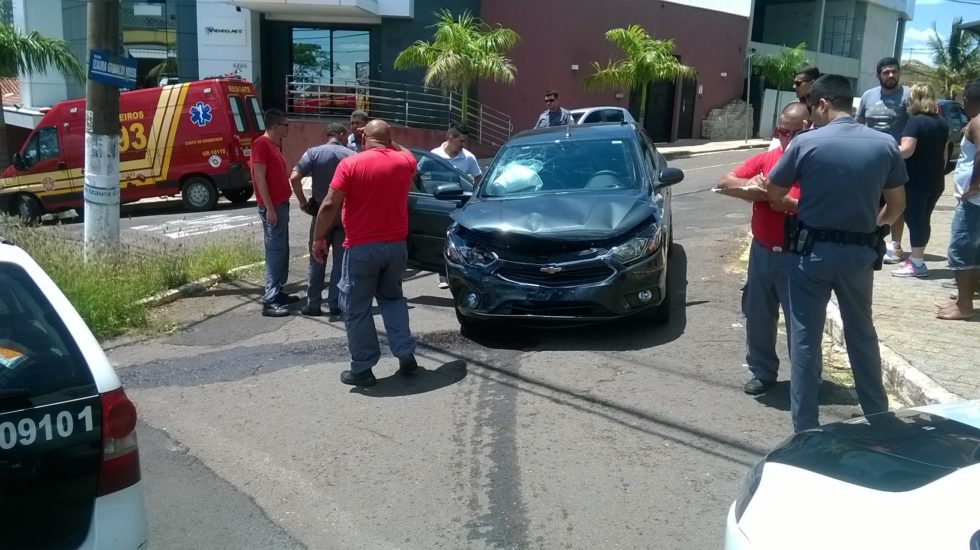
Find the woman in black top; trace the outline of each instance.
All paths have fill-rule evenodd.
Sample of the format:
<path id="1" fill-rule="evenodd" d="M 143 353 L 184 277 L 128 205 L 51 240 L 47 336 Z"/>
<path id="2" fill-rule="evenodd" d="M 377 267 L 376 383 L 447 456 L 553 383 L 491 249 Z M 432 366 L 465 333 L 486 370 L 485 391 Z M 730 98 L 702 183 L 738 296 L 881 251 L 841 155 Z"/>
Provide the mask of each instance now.
<path id="1" fill-rule="evenodd" d="M 908 228 L 912 255 L 891 275 L 903 277 L 928 277 L 928 269 L 924 262 L 924 255 L 931 231 L 930 219 L 936 204 L 944 190 L 945 154 L 950 127 L 938 113 L 935 93 L 929 84 L 917 84 L 912 87 L 909 94 L 908 109 L 910 117 L 903 133 L 900 145 L 901 156 L 905 158 L 909 179 L 906 185 L 906 209 L 903 217 Z"/>

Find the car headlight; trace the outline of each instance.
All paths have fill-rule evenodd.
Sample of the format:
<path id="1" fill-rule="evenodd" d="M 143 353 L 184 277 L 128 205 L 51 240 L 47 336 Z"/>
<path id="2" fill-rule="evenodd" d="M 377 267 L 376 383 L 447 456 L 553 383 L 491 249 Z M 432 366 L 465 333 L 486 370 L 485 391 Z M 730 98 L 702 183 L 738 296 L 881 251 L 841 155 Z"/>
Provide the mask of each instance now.
<path id="1" fill-rule="evenodd" d="M 740 520 L 742 516 L 758 488 L 761 481 L 764 466 L 766 461 L 762 460 L 755 465 L 748 473 L 743 481 L 736 498 L 735 503 L 735 516 L 736 522 Z"/>
<path id="2" fill-rule="evenodd" d="M 455 263 L 475 266 L 480 267 L 485 267 L 496 261 L 497 257 L 495 253 L 487 251 L 479 247 L 469 246 L 464 243 L 458 242 L 451 238 L 446 239 L 446 253 L 449 259 Z"/>
<path id="3" fill-rule="evenodd" d="M 659 227 L 651 234 L 647 233 L 636 236 L 610 250 L 610 255 L 617 260 L 625 264 L 632 263 L 651 255 L 657 251 L 661 242 L 661 231 Z"/>

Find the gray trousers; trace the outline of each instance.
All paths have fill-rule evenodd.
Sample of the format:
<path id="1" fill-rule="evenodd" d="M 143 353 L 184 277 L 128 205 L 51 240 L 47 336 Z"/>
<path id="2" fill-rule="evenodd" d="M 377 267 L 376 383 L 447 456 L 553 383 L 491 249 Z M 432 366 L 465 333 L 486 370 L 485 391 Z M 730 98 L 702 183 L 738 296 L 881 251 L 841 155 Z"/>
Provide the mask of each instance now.
<path id="1" fill-rule="evenodd" d="M 407 357 L 415 352 L 416 342 L 410 331 L 407 301 L 402 293 L 402 277 L 407 265 L 407 247 L 405 241 L 395 242 L 371 243 L 348 248 L 344 253 L 342 274 L 340 284 L 340 307 L 345 312 L 346 330 L 351 358 L 351 370 L 354 374 L 370 370 L 379 361 L 381 354 L 377 334 L 371 310 L 375 297 L 379 305 L 391 352 L 397 358 Z"/>
<path id="2" fill-rule="evenodd" d="M 327 297 L 328 307 L 334 308 L 338 307 L 339 293 L 338 285 L 341 278 L 342 265 L 344 252 L 343 243 L 345 235 L 342 225 L 338 224 L 326 235 L 326 242 L 331 248 L 331 253 L 333 260 L 330 275 Z M 310 307 L 317 308 L 321 305 L 325 280 L 326 262 L 320 264 L 312 255 L 312 246 L 314 229 L 316 224 L 316 216 L 311 221 L 308 245 L 311 252 L 308 269 L 308 279 L 307 302 Z"/>
<path id="3" fill-rule="evenodd" d="M 837 297 L 843 323 L 844 338 L 859 400 L 864 415 L 887 411 L 888 403 L 882 380 L 880 351 L 872 316 L 873 265 L 877 255 L 875 250 L 867 246 L 817 242 L 809 256 L 792 255 L 794 263 L 789 271 L 789 286 L 792 326 L 791 410 L 795 431 L 819 427 L 818 401 L 822 367 L 822 338 L 828 302 L 833 291 Z"/>
<path id="4" fill-rule="evenodd" d="M 274 206 L 278 220 L 274 227 L 269 227 L 266 221 L 266 206 L 258 206 L 258 212 L 264 229 L 265 268 L 265 290 L 262 298 L 263 304 L 271 304 L 280 293 L 288 278 L 289 250 L 289 229 L 288 231 L 290 205 L 288 201 Z"/>
<path id="5" fill-rule="evenodd" d="M 773 252 L 753 239 L 751 244 L 748 267 L 747 282 L 742 294 L 742 312 L 745 317 L 746 335 L 746 362 L 753 377 L 763 381 L 776 381 L 778 372 L 779 360 L 776 350 L 779 309 L 782 308 L 787 327 L 787 339 L 789 350 L 792 350 L 792 333 L 789 300 L 788 269 L 794 256 L 787 252 Z"/>

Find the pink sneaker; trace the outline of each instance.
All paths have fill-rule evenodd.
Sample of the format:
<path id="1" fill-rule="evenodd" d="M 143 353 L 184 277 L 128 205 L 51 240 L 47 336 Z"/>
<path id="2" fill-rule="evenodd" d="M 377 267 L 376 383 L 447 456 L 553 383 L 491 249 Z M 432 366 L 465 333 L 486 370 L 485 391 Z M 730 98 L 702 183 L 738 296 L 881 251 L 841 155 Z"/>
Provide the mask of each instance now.
<path id="1" fill-rule="evenodd" d="M 891 276 L 902 277 L 916 277 L 921 278 L 928 277 L 928 268 L 925 264 L 917 265 L 908 259 L 899 267 L 891 272 Z"/>

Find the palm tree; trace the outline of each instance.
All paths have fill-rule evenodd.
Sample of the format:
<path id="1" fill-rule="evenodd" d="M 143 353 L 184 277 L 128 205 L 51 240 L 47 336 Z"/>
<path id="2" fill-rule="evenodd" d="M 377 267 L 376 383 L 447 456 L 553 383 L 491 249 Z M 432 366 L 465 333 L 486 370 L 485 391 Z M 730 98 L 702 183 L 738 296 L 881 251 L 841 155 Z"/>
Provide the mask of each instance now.
<path id="1" fill-rule="evenodd" d="M 67 77 L 80 81 L 84 81 L 84 70 L 65 42 L 44 37 L 34 31 L 25 35 L 8 23 L 0 23 L 0 77 L 16 77 L 20 74 L 36 74 L 53 68 Z M 6 168 L 9 163 L 9 158 L 6 127 L 2 108 L 0 108 L 0 169 Z"/>
<path id="2" fill-rule="evenodd" d="M 608 30 L 605 34 L 606 38 L 624 52 L 625 58 L 615 62 L 609 60 L 604 68 L 597 62 L 593 62 L 594 73 L 585 78 L 584 84 L 588 89 L 596 89 L 622 87 L 641 90 L 639 120 L 644 122 L 645 118 L 649 83 L 660 81 L 673 81 L 680 77 L 687 79 L 695 79 L 698 73 L 694 68 L 681 64 L 674 53 L 674 44 L 672 40 L 658 40 L 649 35 L 643 27 L 634 24 L 626 28 L 616 28 Z"/>
<path id="3" fill-rule="evenodd" d="M 416 41 L 397 56 L 394 63 L 395 69 L 426 68 L 424 83 L 441 87 L 444 91 L 456 91 L 462 94 L 462 123 L 467 120 L 470 87 L 476 80 L 485 79 L 511 84 L 515 81 L 516 69 L 511 61 L 504 53 L 514 47 L 520 40 L 519 35 L 512 30 L 497 26 L 491 26 L 467 12 L 455 18 L 447 9 L 436 14 L 438 20 L 432 27 L 435 31 L 432 42 Z"/>
<path id="4" fill-rule="evenodd" d="M 907 69 L 914 75 L 930 82 L 935 86 L 939 94 L 948 99 L 954 99 L 969 80 L 980 76 L 980 45 L 976 36 L 959 28 L 964 18 L 958 17 L 953 22 L 949 39 L 944 41 L 933 23 L 933 36 L 929 37 L 928 45 L 931 55 L 933 66 L 914 60 L 905 65 Z"/>
<path id="5" fill-rule="evenodd" d="M 752 64 L 752 71 L 776 87 L 776 100 L 774 105 L 772 127 L 775 128 L 781 103 L 781 92 L 792 87 L 795 76 L 809 63 L 805 53 L 806 43 L 802 42 L 792 48 L 783 46 L 777 55 L 764 55 L 758 52 L 752 54 L 750 60 Z"/>

